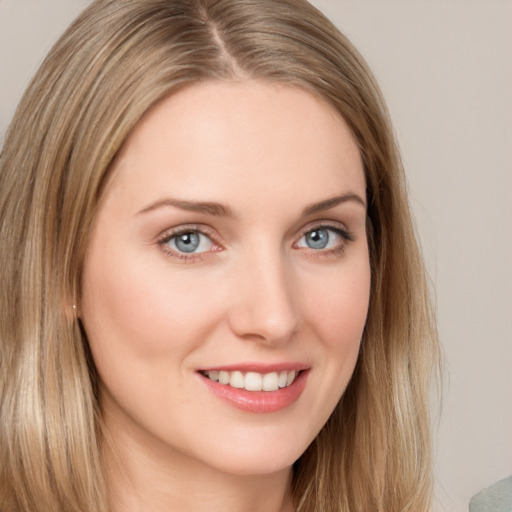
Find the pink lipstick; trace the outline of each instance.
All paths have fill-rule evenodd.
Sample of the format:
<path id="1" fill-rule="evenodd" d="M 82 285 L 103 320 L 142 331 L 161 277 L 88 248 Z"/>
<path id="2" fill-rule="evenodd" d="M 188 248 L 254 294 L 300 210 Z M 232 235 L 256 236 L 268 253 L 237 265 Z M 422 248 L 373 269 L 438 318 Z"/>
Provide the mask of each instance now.
<path id="1" fill-rule="evenodd" d="M 213 394 L 237 408 L 251 413 L 267 413 L 276 412 L 288 407 L 298 400 L 305 387 L 309 370 L 305 365 L 290 364 L 284 365 L 242 365 L 202 370 L 198 373 L 202 381 Z"/>

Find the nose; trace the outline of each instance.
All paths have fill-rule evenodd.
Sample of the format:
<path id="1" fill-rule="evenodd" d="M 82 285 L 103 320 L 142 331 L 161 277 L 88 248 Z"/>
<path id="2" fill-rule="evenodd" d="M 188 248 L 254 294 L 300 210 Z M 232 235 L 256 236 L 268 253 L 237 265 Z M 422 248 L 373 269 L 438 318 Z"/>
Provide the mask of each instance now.
<path id="1" fill-rule="evenodd" d="M 230 327 L 236 335 L 243 338 L 261 342 L 271 346 L 277 346 L 287 343 L 299 328 L 300 319 L 295 282 L 291 269 L 287 267 L 286 262 L 281 255 L 271 255 L 263 253 L 249 258 L 245 258 L 243 264 L 236 268 L 232 277 L 232 281 L 229 319 Z"/>

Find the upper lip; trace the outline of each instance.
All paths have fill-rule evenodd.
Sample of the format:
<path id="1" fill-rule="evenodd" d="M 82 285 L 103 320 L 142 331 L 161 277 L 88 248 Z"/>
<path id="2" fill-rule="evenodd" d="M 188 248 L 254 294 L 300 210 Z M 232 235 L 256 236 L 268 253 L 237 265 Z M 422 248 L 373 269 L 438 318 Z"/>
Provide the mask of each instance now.
<path id="1" fill-rule="evenodd" d="M 269 364 L 250 362 L 244 362 L 246 363 L 219 365 L 202 368 L 198 371 L 204 372 L 205 371 L 225 371 L 230 372 L 234 371 L 249 372 L 254 372 L 264 374 L 283 371 L 299 371 L 309 369 L 310 365 L 294 362 L 285 362 Z"/>

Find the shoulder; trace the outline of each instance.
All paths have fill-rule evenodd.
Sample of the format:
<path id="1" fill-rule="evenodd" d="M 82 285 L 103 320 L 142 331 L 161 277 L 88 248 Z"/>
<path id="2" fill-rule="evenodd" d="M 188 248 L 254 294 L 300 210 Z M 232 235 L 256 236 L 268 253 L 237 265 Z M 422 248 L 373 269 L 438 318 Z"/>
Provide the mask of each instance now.
<path id="1" fill-rule="evenodd" d="M 512 512 L 512 475 L 509 477 L 499 481 L 475 495 L 471 500 L 469 506 L 469 512 Z"/>

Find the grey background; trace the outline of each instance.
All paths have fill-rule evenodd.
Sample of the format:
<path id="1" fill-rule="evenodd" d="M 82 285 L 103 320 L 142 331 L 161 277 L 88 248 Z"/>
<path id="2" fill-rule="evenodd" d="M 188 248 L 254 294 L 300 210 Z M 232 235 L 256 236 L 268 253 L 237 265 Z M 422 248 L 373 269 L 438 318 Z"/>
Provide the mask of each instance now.
<path id="1" fill-rule="evenodd" d="M 512 123 L 512 0 L 314 0 L 314 4 L 330 16 L 362 52 L 380 81 L 394 120 L 408 175 L 412 201 L 430 273 L 436 286 L 440 330 L 445 356 L 446 376 L 443 409 L 438 431 L 436 460 L 437 498 L 436 511 L 465 511 L 471 494 L 512 473 Z M 49 48 L 69 22 L 88 2 L 84 0 L 0 0 L 0 140 L 28 81 Z"/>

